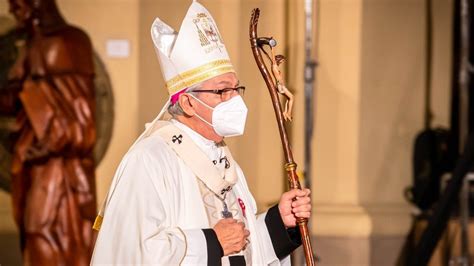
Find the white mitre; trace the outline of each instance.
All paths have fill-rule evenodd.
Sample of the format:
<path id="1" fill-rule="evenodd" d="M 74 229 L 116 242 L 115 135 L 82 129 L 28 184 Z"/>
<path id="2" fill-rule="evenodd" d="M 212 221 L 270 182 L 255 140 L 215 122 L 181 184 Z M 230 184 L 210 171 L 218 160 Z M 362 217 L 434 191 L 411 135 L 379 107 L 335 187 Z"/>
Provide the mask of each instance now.
<path id="1" fill-rule="evenodd" d="M 219 75 L 230 72 L 235 72 L 231 63 L 222 39 L 215 22 L 208 10 L 196 1 L 194 0 L 189 8 L 178 33 L 157 17 L 151 26 L 151 35 L 160 64 L 162 72 L 169 94 L 172 95 L 184 89 Z"/>
<path id="2" fill-rule="evenodd" d="M 213 18 L 207 9 L 195 0 L 194 0 L 189 8 L 178 32 L 158 18 L 155 19 L 151 27 L 151 35 L 169 95 L 169 99 L 154 121 L 146 125 L 146 130 L 137 141 L 153 133 L 157 121 L 161 118 L 168 108 L 172 99 L 176 101 L 179 93 L 196 84 L 225 73 L 235 72 L 230 60 L 225 46 L 216 24 Z"/>

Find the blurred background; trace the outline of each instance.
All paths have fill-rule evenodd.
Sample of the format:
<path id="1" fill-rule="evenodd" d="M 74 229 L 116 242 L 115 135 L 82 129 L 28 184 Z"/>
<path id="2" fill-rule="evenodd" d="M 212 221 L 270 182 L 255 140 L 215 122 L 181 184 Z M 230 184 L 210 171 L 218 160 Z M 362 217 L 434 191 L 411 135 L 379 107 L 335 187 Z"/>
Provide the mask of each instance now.
<path id="1" fill-rule="evenodd" d="M 305 33 L 305 0 L 199 0 L 210 11 L 217 23 L 241 83 L 247 87 L 244 99 L 250 110 L 244 136 L 227 140 L 234 156 L 243 169 L 261 211 L 278 201 L 282 192 L 287 189 L 282 150 L 270 98 L 252 55 L 248 39 L 248 25 L 252 8 L 261 8 L 259 31 L 260 36 L 273 36 L 278 42 L 277 51 L 287 57 L 284 67 L 287 86 L 294 94 L 296 99 L 293 122 L 288 124 L 294 155 L 302 178 L 307 167 L 311 167 L 311 184 L 313 204 L 313 215 L 310 221 L 315 253 L 321 258 L 320 265 L 396 265 L 411 228 L 414 215 L 421 212 L 405 198 L 413 198 L 413 193 L 405 190 L 414 184 L 413 162 L 415 138 L 425 127 L 425 100 L 427 81 L 431 90 L 432 127 L 452 128 L 453 101 L 457 79 L 453 62 L 456 57 L 456 7 L 461 2 L 454 0 L 431 0 L 431 37 L 427 39 L 427 0 L 315 0 L 311 7 L 313 12 L 311 58 L 318 62 L 312 94 L 314 131 L 310 146 L 311 160 L 305 166 L 305 108 L 304 103 Z M 150 26 L 155 17 L 159 17 L 177 30 L 192 0 L 57 0 L 60 11 L 68 22 L 83 29 L 88 35 L 108 77 L 113 95 L 113 107 L 109 119 L 113 119 L 110 143 L 96 171 L 98 205 L 103 200 L 115 170 L 123 155 L 144 128 L 144 124 L 155 117 L 168 97 L 150 36 Z M 17 230 L 13 222 L 10 194 L 5 189 L 0 191 L 0 265 L 21 265 Z M 0 0 L 0 34 L 4 34 L 15 25 L 14 18 L 8 13 L 8 0 Z M 436 198 L 425 209 L 431 209 Z M 419 236 L 425 226 L 420 224 Z"/>

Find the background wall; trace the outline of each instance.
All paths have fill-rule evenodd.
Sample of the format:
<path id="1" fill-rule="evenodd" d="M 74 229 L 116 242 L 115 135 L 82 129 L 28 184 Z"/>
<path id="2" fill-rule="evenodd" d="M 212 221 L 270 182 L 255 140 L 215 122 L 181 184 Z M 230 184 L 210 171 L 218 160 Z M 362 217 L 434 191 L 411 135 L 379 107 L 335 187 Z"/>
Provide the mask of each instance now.
<path id="1" fill-rule="evenodd" d="M 316 169 L 316 174 L 313 188 L 315 213 L 313 220 L 313 232 L 318 236 L 321 255 L 324 261 L 330 265 L 359 265 L 392 265 L 409 226 L 409 207 L 402 196 L 403 189 L 411 183 L 412 175 L 411 160 L 414 137 L 423 127 L 425 67 L 425 1 L 368 0 L 352 1 L 320 1 L 320 41 L 318 49 L 321 64 L 318 70 L 318 96 L 316 139 L 313 147 L 316 157 L 313 163 Z M 451 54 L 451 31 L 452 1 L 433 0 L 434 13 L 433 104 L 436 125 L 448 125 Z"/>
<path id="2" fill-rule="evenodd" d="M 411 164 L 412 144 L 416 134 L 423 126 L 423 101 L 425 66 L 424 0 L 320 0 L 317 14 L 318 28 L 315 48 L 318 61 L 316 88 L 315 133 L 312 149 L 314 215 L 312 221 L 316 252 L 322 257 L 321 265 L 392 265 L 397 255 L 410 221 L 409 208 L 402 195 L 403 189 L 411 183 Z M 288 86 L 295 93 L 296 103 L 293 123 L 289 127 L 292 137 L 295 157 L 300 169 L 304 169 L 303 160 L 303 57 L 304 19 L 303 0 L 200 0 L 214 16 L 241 81 L 248 89 L 244 98 L 249 108 L 249 114 L 245 136 L 228 140 L 234 155 L 244 169 L 250 186 L 261 210 L 276 202 L 286 185 L 282 164 L 282 154 L 273 112 L 267 91 L 255 65 L 248 42 L 248 22 L 252 8 L 261 7 L 260 35 L 274 36 L 279 42 L 278 50 L 288 56 L 287 68 Z M 96 49 L 106 64 L 114 87 L 116 118 L 112 142 L 105 158 L 97 170 L 98 198 L 103 198 L 115 169 L 124 153 L 142 130 L 144 123 L 151 120 L 159 112 L 167 97 L 159 66 L 149 35 L 149 28 L 154 18 L 159 17 L 177 30 L 191 0 L 58 0 L 59 7 L 69 22 L 83 28 L 90 36 Z M 433 0 L 434 14 L 433 104 L 435 111 L 435 125 L 448 125 L 450 72 L 452 0 Z M 132 49 L 128 58 L 118 59 L 106 57 L 105 42 L 110 39 L 128 39 Z M 11 221 L 8 195 L 0 191 L 0 232 L 15 232 Z M 0 16 L 6 14 L 7 0 L 0 0 Z"/>

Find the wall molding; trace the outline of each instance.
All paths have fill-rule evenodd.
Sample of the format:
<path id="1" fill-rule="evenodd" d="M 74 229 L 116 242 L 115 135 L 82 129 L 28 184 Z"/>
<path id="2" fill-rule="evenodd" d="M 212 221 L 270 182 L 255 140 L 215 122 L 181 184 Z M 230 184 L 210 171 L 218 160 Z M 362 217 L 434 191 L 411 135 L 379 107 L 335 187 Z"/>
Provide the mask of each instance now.
<path id="1" fill-rule="evenodd" d="M 313 234 L 320 236 L 345 237 L 366 237 L 372 235 L 404 235 L 409 228 L 411 220 L 410 213 L 410 209 L 408 205 L 400 204 L 381 204 L 364 206 L 347 204 L 319 204 L 315 203 L 313 207 L 313 216 L 311 220 L 312 230 Z"/>

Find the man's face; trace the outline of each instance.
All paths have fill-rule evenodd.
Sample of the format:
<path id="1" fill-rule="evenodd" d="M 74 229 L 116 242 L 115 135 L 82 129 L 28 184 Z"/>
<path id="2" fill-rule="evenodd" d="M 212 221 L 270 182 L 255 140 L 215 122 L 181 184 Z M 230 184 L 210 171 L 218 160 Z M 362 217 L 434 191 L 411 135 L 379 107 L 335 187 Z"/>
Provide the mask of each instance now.
<path id="1" fill-rule="evenodd" d="M 18 27 L 22 28 L 29 24 L 32 19 L 33 10 L 31 4 L 31 0 L 9 0 L 10 8 L 10 13 L 16 18 Z"/>
<path id="2" fill-rule="evenodd" d="M 234 73 L 226 73 L 208 80 L 202 83 L 200 90 L 218 90 L 228 88 L 234 88 L 239 85 L 239 81 Z M 208 93 L 204 92 L 198 93 L 196 97 L 200 99 L 201 101 L 214 108 L 216 106 L 220 103 L 228 100 L 240 94 L 234 91 L 233 91 L 228 94 L 222 95 L 212 93 Z M 214 111 L 208 108 L 191 97 L 190 99 L 195 102 L 193 105 L 197 114 L 199 114 L 202 118 L 211 123 L 212 123 L 212 112 Z M 202 126 L 210 131 L 217 136 L 218 136 L 212 127 L 208 125 L 201 121 L 203 125 Z"/>

